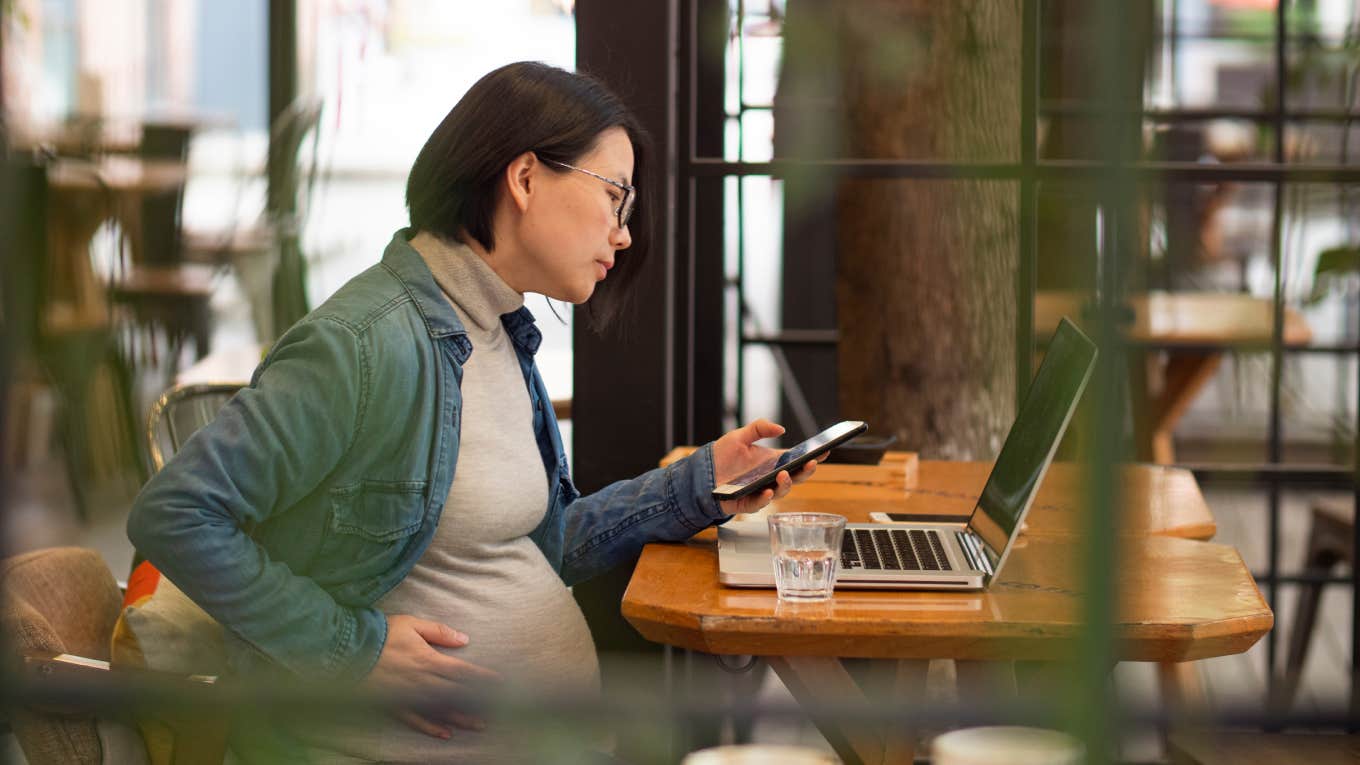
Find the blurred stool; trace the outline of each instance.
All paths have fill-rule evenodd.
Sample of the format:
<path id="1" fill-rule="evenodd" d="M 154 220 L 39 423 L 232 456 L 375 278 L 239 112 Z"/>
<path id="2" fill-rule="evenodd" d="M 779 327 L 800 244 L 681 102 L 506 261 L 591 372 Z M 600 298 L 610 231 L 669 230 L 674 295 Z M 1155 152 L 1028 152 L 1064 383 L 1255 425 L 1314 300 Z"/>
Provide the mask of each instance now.
<path id="1" fill-rule="evenodd" d="M 1318 501 L 1312 508 L 1311 524 L 1303 569 L 1307 576 L 1326 577 L 1339 562 L 1355 566 L 1354 546 L 1355 520 L 1353 508 L 1344 502 Z M 1302 584 L 1290 636 L 1284 676 L 1279 683 L 1275 702 L 1280 710 L 1287 710 L 1291 705 L 1297 692 L 1316 621 L 1318 608 L 1324 585 L 1320 580 Z"/>

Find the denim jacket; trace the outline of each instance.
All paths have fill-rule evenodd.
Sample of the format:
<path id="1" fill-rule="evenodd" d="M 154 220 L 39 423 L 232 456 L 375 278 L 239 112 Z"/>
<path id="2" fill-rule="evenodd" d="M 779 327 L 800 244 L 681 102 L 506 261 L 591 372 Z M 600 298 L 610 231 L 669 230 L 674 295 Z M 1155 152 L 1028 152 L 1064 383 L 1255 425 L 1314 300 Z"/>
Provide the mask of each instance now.
<path id="1" fill-rule="evenodd" d="M 229 664 L 239 673 L 276 665 L 309 678 L 360 679 L 372 669 L 386 640 L 386 618 L 373 604 L 409 574 L 435 533 L 458 462 L 462 366 L 474 351 L 463 326 L 404 230 L 396 233 L 379 263 L 358 276 L 281 337 L 245 387 L 211 423 L 192 436 L 137 496 L 128 523 L 129 537 L 140 552 L 227 629 Z M 527 308 L 501 317 L 519 359 L 534 412 L 534 430 L 551 491 L 545 517 L 531 537 L 568 586 L 635 556 L 646 542 L 681 540 L 726 517 L 710 494 L 715 484 L 711 444 L 684 460 L 582 498 L 571 482 L 556 419 L 533 359 L 541 337 Z M 495 512 L 489 508 L 451 508 L 450 512 Z"/>

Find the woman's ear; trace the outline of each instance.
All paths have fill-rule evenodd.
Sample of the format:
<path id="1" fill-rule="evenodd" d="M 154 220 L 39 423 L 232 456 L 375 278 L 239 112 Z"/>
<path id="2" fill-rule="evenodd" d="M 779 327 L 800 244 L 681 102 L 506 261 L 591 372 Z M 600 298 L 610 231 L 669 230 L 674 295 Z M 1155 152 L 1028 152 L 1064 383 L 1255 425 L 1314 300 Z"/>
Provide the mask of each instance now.
<path id="1" fill-rule="evenodd" d="M 532 151 L 521 154 L 508 164 L 505 171 L 505 180 L 510 199 L 515 206 L 521 213 L 527 210 L 531 197 L 536 189 L 536 181 L 535 174 L 540 166 L 538 159 Z"/>

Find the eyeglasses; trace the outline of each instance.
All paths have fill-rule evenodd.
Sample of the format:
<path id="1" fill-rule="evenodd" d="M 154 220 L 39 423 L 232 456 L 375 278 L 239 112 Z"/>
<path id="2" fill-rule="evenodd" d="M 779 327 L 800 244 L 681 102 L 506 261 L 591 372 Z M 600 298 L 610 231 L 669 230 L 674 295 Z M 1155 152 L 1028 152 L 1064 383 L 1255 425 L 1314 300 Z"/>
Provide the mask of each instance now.
<path id="1" fill-rule="evenodd" d="M 623 184 L 594 172 L 561 162 L 540 158 L 545 163 L 582 173 L 602 181 L 622 191 L 623 197 L 619 207 L 615 210 L 619 228 L 626 227 L 633 212 L 636 199 L 636 190 L 633 186 Z"/>

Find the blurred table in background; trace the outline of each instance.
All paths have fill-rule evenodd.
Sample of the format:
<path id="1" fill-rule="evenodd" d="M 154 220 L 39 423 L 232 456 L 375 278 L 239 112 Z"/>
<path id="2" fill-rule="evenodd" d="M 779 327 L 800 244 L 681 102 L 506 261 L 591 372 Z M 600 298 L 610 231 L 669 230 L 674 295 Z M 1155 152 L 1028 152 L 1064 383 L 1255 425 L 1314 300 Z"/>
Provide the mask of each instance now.
<path id="1" fill-rule="evenodd" d="M 136 261 L 140 240 L 139 202 L 142 194 L 166 191 L 183 185 L 188 177 L 185 163 L 170 161 L 148 161 L 133 157 L 116 156 L 98 160 L 56 159 L 48 167 L 49 200 L 48 209 L 49 262 L 47 286 L 49 314 L 44 321 L 73 322 L 79 325 L 108 321 L 107 289 L 94 272 L 90 251 L 94 233 L 108 220 L 116 221 L 123 230 L 132 261 Z"/>
<path id="2" fill-rule="evenodd" d="M 179 127 L 195 132 L 208 129 L 229 128 L 237 122 L 228 114 L 179 109 L 175 110 L 159 110 L 134 116 L 113 116 L 86 114 L 71 115 L 63 121 L 36 125 L 13 124 L 9 129 L 10 148 L 21 151 L 45 152 L 60 157 L 93 157 L 114 154 L 137 154 L 141 146 L 144 127 L 148 125 Z"/>
<path id="3" fill-rule="evenodd" d="M 1268 350 L 1273 340 L 1274 301 L 1245 294 L 1192 292 L 1153 292 L 1130 297 L 1127 302 L 1130 322 L 1124 331 L 1129 347 L 1130 392 L 1137 459 L 1166 465 L 1176 462 L 1172 437 L 1176 424 L 1218 368 L 1226 351 Z M 1074 292 L 1041 292 L 1036 295 L 1034 316 L 1036 336 L 1043 340 L 1056 328 L 1059 319 L 1065 315 L 1081 326 L 1090 298 Z M 1282 330 L 1284 346 L 1307 346 L 1313 335 L 1301 313 L 1285 305 Z"/>
<path id="4" fill-rule="evenodd" d="M 117 247 L 137 248 L 140 242 L 139 205 L 141 195 L 183 186 L 188 172 L 183 162 L 150 162 L 122 156 L 92 160 L 58 158 L 47 163 L 47 248 L 41 299 L 39 356 L 62 401 L 62 434 L 72 490 L 82 514 L 86 513 L 88 483 L 124 477 L 140 482 L 141 465 L 132 400 L 133 374 L 116 341 L 123 324 L 110 302 L 110 284 L 96 271 L 91 249 L 96 232 L 109 221 L 117 224 L 124 239 Z"/>

